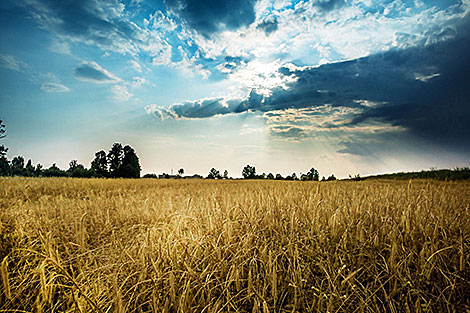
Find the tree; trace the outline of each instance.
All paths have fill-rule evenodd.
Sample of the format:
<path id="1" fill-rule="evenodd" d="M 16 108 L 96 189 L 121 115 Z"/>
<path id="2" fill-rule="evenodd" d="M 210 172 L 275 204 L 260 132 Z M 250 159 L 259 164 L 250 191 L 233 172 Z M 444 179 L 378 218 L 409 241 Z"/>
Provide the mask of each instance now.
<path id="1" fill-rule="evenodd" d="M 312 167 L 307 173 L 302 175 L 301 178 L 301 180 L 310 180 L 318 181 L 319 179 L 319 173 L 316 169 Z"/>
<path id="2" fill-rule="evenodd" d="M 134 149 L 127 144 L 123 149 L 123 157 L 120 165 L 118 171 L 119 177 L 130 178 L 139 178 L 140 176 L 141 169 L 138 156 L 136 154 Z"/>
<path id="3" fill-rule="evenodd" d="M 34 172 L 34 176 L 37 177 L 41 176 L 42 172 L 42 170 L 43 166 L 41 164 L 37 164 L 35 169 Z"/>
<path id="4" fill-rule="evenodd" d="M 298 180 L 296 173 L 295 172 L 285 178 L 287 180 Z"/>
<path id="5" fill-rule="evenodd" d="M 247 165 L 243 168 L 242 172 L 242 176 L 245 178 L 243 179 L 252 179 L 256 178 L 256 170 L 254 166 Z"/>
<path id="6" fill-rule="evenodd" d="M 10 163 L 6 156 L 6 154 L 8 150 L 8 148 L 6 148 L 2 145 L 0 145 L 0 176 L 6 176 L 10 175 Z"/>
<path id="7" fill-rule="evenodd" d="M 72 160 L 69 164 L 69 169 L 67 170 L 67 174 L 72 177 L 88 177 L 92 176 L 90 174 L 81 163 L 80 165 L 77 160 Z"/>
<path id="8" fill-rule="evenodd" d="M 275 177 L 276 180 L 283 180 L 283 178 L 281 174 L 277 173 Z"/>
<path id="9" fill-rule="evenodd" d="M 10 165 L 8 160 L 6 156 L 7 151 L 8 153 L 8 148 L 6 148 L 2 145 L 0 145 L 0 176 L 6 176 L 10 174 Z M 5 125 L 4 125 L 2 120 L 0 118 L 0 139 L 4 138 L 6 137 L 5 132 Z"/>
<path id="10" fill-rule="evenodd" d="M 154 173 L 150 173 L 146 174 L 142 177 L 145 178 L 149 178 L 156 179 L 159 177 Z"/>
<path id="11" fill-rule="evenodd" d="M 17 156 L 13 158 L 11 162 L 11 174 L 14 176 L 24 176 L 25 172 L 24 165 L 24 157 L 20 156 Z"/>
<path id="12" fill-rule="evenodd" d="M 76 169 L 82 167 L 83 169 L 83 165 L 79 164 L 77 160 L 73 160 L 69 162 L 69 167 L 68 171 L 70 171 L 70 172 Z"/>
<path id="13" fill-rule="evenodd" d="M 266 178 L 270 180 L 273 180 L 274 179 L 274 175 L 271 173 L 269 173 Z"/>
<path id="14" fill-rule="evenodd" d="M 4 125 L 3 122 L 0 118 L 0 139 L 1 139 L 6 137 L 5 133 L 6 133 L 5 127 L 5 123 Z"/>
<path id="15" fill-rule="evenodd" d="M 228 170 L 224 170 L 223 178 L 225 179 L 229 179 L 228 174 Z"/>
<path id="16" fill-rule="evenodd" d="M 212 168 L 209 173 L 207 177 L 209 179 L 218 179 L 222 178 L 219 171 L 217 169 L 213 168 Z"/>
<path id="17" fill-rule="evenodd" d="M 308 177 L 311 177 L 311 181 L 312 180 L 318 181 L 319 179 L 319 173 L 316 169 L 312 167 L 308 173 L 306 174 L 310 176 Z"/>
<path id="18" fill-rule="evenodd" d="M 32 161 L 33 160 L 29 159 L 25 167 L 25 175 L 29 177 L 35 176 L 34 175 L 34 173 L 35 169 L 33 165 L 32 166 Z"/>
<path id="19" fill-rule="evenodd" d="M 181 176 L 184 174 L 184 169 L 182 168 L 181 167 L 178 171 L 178 175 Z"/>
<path id="20" fill-rule="evenodd" d="M 6 157 L 6 153 L 8 152 L 8 148 L 5 148 L 2 144 L 0 147 L 0 158 L 3 157 L 7 158 Z"/>
<path id="21" fill-rule="evenodd" d="M 91 170 L 93 173 L 95 177 L 104 177 L 108 176 L 109 172 L 108 171 L 108 163 L 106 153 L 106 152 L 102 150 L 95 153 L 95 157 L 91 163 Z"/>
<path id="22" fill-rule="evenodd" d="M 63 177 L 67 176 L 67 173 L 56 166 L 56 163 L 53 163 L 50 167 L 42 172 L 43 176 L 48 177 Z"/>
<path id="23" fill-rule="evenodd" d="M 327 181 L 333 181 L 338 179 L 334 176 L 334 175 L 333 173 L 332 175 L 327 178 Z"/>
<path id="24" fill-rule="evenodd" d="M 107 160 L 109 165 L 109 170 L 111 177 L 119 177 L 119 170 L 122 163 L 122 160 L 124 156 L 123 146 L 119 143 L 114 143 L 109 152 L 107 156 Z"/>
<path id="25" fill-rule="evenodd" d="M 364 179 L 362 178 L 361 178 L 360 174 L 357 174 L 353 176 L 350 174 L 349 173 L 349 178 L 350 180 L 359 181 Z"/>

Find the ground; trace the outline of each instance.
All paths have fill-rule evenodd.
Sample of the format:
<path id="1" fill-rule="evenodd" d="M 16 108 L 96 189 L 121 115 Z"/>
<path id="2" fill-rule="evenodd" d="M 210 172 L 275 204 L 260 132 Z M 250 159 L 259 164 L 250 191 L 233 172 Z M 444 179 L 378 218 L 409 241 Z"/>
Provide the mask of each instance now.
<path id="1" fill-rule="evenodd" d="M 452 182 L 426 180 L 398 181 L 386 180 L 310 182 L 219 180 L 94 179 L 48 178 L 1 178 L 0 183 L 0 255 L 1 267 L 0 312 L 91 312 L 419 312 L 465 312 L 470 306 L 470 181 Z"/>

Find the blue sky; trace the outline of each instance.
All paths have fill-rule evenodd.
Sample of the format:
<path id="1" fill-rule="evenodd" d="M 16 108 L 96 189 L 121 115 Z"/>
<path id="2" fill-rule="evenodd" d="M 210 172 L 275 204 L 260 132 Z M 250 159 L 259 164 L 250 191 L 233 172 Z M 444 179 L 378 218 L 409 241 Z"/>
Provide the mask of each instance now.
<path id="1" fill-rule="evenodd" d="M 333 0 L 301 1 L 271 0 L 163 0 L 102 0 L 4 0 L 0 4 L 0 117 L 7 126 L 8 135 L 1 143 L 10 148 L 8 156 L 22 155 L 48 167 L 54 162 L 64 169 L 73 158 L 88 166 L 96 151 L 109 148 L 114 141 L 129 144 L 137 150 L 144 173 L 167 172 L 183 167 L 187 173 L 207 174 L 212 166 L 237 178 L 245 164 L 255 165 L 258 171 L 286 174 L 306 172 L 313 166 L 325 177 L 333 173 L 338 177 L 439 167 L 468 166 L 470 153 L 470 1 L 377 1 Z"/>

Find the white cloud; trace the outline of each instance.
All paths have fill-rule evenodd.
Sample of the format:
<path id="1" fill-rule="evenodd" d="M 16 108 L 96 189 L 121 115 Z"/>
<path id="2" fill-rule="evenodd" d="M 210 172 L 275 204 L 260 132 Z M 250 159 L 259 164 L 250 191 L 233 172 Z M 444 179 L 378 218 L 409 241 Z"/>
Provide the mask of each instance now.
<path id="1" fill-rule="evenodd" d="M 239 134 L 242 135 L 251 135 L 255 134 L 264 133 L 266 132 L 266 129 L 263 127 L 244 127 L 240 130 Z"/>
<path id="2" fill-rule="evenodd" d="M 111 86 L 111 91 L 113 94 L 113 99 L 119 102 L 125 102 L 130 100 L 134 95 L 128 91 L 126 87 L 122 85 L 116 85 L 112 87 Z"/>
<path id="3" fill-rule="evenodd" d="M 28 66 L 27 64 L 19 60 L 14 56 L 5 54 L 0 54 L 0 66 L 14 71 L 23 72 Z"/>
<path id="4" fill-rule="evenodd" d="M 174 21 L 166 16 L 160 11 L 159 10 L 150 16 L 149 20 L 144 21 L 148 26 L 158 30 L 166 32 L 170 32 L 176 29 L 177 26 Z"/>
<path id="5" fill-rule="evenodd" d="M 178 115 L 171 110 L 162 106 L 158 106 L 157 104 L 151 104 L 144 107 L 144 108 L 147 114 L 156 116 L 158 118 L 162 120 L 169 119 L 178 119 Z"/>
<path id="6" fill-rule="evenodd" d="M 142 72 L 142 68 L 140 64 L 138 62 L 134 60 L 131 60 L 127 62 L 132 66 L 130 67 L 134 68 L 137 72 L 141 73 Z"/>
<path id="7" fill-rule="evenodd" d="M 144 107 L 144 108 L 147 114 L 151 115 L 152 114 L 158 110 L 158 105 L 156 104 L 150 104 Z"/>
<path id="8" fill-rule="evenodd" d="M 44 91 L 44 92 L 53 93 L 63 93 L 68 92 L 71 90 L 66 86 L 58 83 L 54 83 L 48 82 L 50 83 L 45 83 L 41 85 L 40 89 Z"/>
<path id="9" fill-rule="evenodd" d="M 296 81 L 298 77 L 282 75 L 279 71 L 280 66 L 281 68 L 280 60 L 276 60 L 268 63 L 264 63 L 254 60 L 254 61 L 244 64 L 235 68 L 232 72 L 228 74 L 229 79 L 246 87 L 246 90 L 255 89 L 258 93 L 267 97 L 271 95 L 271 90 L 276 87 L 281 87 L 284 89 L 288 89 L 287 84 Z"/>
<path id="10" fill-rule="evenodd" d="M 425 83 L 429 81 L 431 79 L 440 76 L 440 73 L 426 74 L 419 73 L 415 73 L 414 75 L 416 80 L 418 80 Z"/>
<path id="11" fill-rule="evenodd" d="M 156 40 L 151 41 L 146 49 L 147 50 L 151 53 L 152 59 L 152 64 L 155 65 L 160 65 L 167 66 L 171 65 L 171 49 L 172 51 L 171 45 L 164 41 L 154 39 Z"/>
<path id="12" fill-rule="evenodd" d="M 70 47 L 68 43 L 64 41 L 60 41 L 54 40 L 49 47 L 49 50 L 56 53 L 62 54 L 71 55 L 71 51 Z"/>
<path id="13" fill-rule="evenodd" d="M 147 80 L 143 77 L 133 77 L 132 83 L 132 87 L 135 88 L 139 87 L 147 82 Z"/>

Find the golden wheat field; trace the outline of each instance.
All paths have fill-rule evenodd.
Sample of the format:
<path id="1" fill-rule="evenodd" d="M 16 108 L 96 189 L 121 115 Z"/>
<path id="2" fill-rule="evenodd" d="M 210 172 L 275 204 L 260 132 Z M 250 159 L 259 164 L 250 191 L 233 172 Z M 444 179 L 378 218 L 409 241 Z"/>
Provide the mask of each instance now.
<path id="1" fill-rule="evenodd" d="M 0 249 L 1 273 L 0 312 L 323 312 L 469 312 L 470 306 L 470 182 L 412 181 L 348 181 L 326 182 L 170 180 L 129 180 L 50 178 L 1 178 L 0 183 Z"/>

